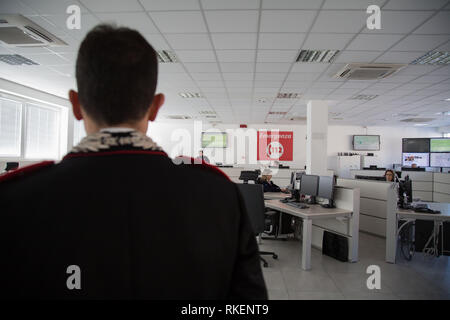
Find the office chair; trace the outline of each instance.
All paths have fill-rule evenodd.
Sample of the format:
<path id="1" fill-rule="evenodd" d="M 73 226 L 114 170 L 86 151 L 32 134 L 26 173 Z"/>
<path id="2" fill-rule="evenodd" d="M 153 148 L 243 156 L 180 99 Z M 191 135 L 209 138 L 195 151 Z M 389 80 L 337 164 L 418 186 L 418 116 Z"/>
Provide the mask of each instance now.
<path id="1" fill-rule="evenodd" d="M 244 184 L 248 184 L 248 181 L 254 181 L 254 183 L 256 183 L 260 174 L 260 170 L 255 170 L 253 171 L 241 171 L 240 175 L 238 179 L 243 181 Z"/>
<path id="2" fill-rule="evenodd" d="M 265 231 L 265 221 L 264 196 L 263 189 L 262 185 L 254 184 L 237 184 L 243 198 L 245 207 L 248 213 L 250 221 L 256 236 L 258 236 Z M 275 252 L 259 251 L 260 259 L 263 263 L 263 267 L 268 267 L 268 262 L 260 255 L 272 255 L 273 259 L 277 259 L 278 257 Z"/>

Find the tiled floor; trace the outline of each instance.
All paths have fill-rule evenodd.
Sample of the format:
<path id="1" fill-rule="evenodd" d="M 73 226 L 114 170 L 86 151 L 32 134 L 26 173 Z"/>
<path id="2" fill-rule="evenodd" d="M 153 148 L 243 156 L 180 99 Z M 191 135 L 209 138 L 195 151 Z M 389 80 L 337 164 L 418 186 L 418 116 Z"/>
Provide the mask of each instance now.
<path id="1" fill-rule="evenodd" d="M 270 299 L 450 299 L 450 257 L 429 258 L 417 253 L 409 262 L 400 257 L 397 264 L 389 264 L 384 261 L 385 251 L 385 240 L 381 238 L 362 233 L 360 233 L 359 261 L 355 263 L 345 263 L 323 255 L 320 250 L 312 249 L 312 271 L 303 271 L 300 266 L 301 252 L 301 242 L 291 239 L 287 241 L 263 240 L 260 250 L 277 252 L 278 260 L 274 260 L 271 256 L 264 256 L 270 266 L 263 269 Z M 367 290 L 366 282 L 369 275 L 365 271 L 369 265 L 378 265 L 381 270 L 381 289 Z"/>

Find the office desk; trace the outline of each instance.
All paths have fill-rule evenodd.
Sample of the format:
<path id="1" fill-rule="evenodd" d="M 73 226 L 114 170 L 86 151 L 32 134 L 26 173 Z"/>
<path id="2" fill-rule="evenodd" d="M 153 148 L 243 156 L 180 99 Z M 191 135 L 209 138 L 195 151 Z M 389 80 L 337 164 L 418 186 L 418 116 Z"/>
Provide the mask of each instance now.
<path id="1" fill-rule="evenodd" d="M 264 194 L 264 198 L 270 200 L 277 199 L 279 199 L 277 200 L 286 198 L 291 197 L 291 195 L 290 193 L 274 192 L 265 192 Z"/>
<path id="2" fill-rule="evenodd" d="M 396 262 L 397 241 L 401 230 L 408 224 L 416 221 L 417 220 L 423 220 L 434 221 L 434 229 L 432 235 L 434 238 L 434 244 L 436 247 L 436 237 L 439 232 L 439 229 L 444 221 L 450 221 L 450 203 L 436 203 L 420 202 L 422 203 L 426 203 L 430 209 L 438 210 L 442 213 L 438 214 L 422 213 L 407 209 L 397 209 L 395 216 L 390 219 L 388 217 L 387 226 L 386 253 L 386 261 L 392 263 Z M 399 221 L 404 221 L 400 226 L 399 225 Z"/>
<path id="3" fill-rule="evenodd" d="M 327 219 L 341 217 L 346 217 L 350 218 L 352 215 L 352 211 L 338 208 L 324 208 L 319 205 L 308 205 L 309 208 L 303 209 L 292 207 L 275 199 L 274 200 L 265 200 L 265 206 L 269 208 L 301 218 L 303 222 L 302 261 L 302 267 L 305 271 L 311 269 L 311 258 L 312 236 L 312 220 L 319 219 Z"/>

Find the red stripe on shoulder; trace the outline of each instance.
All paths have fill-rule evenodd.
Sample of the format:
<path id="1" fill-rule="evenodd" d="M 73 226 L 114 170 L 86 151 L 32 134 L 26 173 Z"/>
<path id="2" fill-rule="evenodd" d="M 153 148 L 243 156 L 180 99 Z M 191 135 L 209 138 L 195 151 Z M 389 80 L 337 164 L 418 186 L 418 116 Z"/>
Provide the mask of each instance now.
<path id="1" fill-rule="evenodd" d="M 231 182 L 231 179 L 221 170 L 215 166 L 209 164 L 202 160 L 202 163 L 198 160 L 191 157 L 182 156 L 178 156 L 178 157 L 174 159 L 177 159 L 184 161 L 179 163 L 174 162 L 177 164 L 184 163 L 182 164 L 200 165 L 200 167 L 216 174 L 218 174 L 227 179 L 227 180 Z"/>
<path id="2" fill-rule="evenodd" d="M 54 161 L 44 161 L 38 163 L 26 166 L 12 171 L 2 175 L 0 175 L 0 182 L 3 182 L 13 180 L 22 177 L 26 176 L 41 169 L 54 165 Z"/>

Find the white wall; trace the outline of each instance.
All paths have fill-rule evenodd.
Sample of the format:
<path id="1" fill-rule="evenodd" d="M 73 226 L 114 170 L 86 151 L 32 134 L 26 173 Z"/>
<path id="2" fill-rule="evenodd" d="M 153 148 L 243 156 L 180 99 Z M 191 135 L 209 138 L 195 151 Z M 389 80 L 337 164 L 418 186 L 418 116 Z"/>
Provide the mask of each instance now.
<path id="1" fill-rule="evenodd" d="M 359 126 L 344 126 L 330 125 L 328 129 L 328 156 L 333 156 L 340 152 L 346 152 L 367 153 L 352 151 L 352 135 L 357 134 L 365 134 L 380 135 L 381 146 L 380 151 L 373 151 L 381 166 L 390 167 L 395 163 L 401 163 L 402 138 L 425 137 L 438 137 L 442 135 L 435 128 L 409 127 L 370 127 L 366 128 Z M 180 143 L 181 139 L 175 140 L 171 138 L 176 131 L 190 135 L 193 140 L 190 148 L 193 155 L 196 156 L 199 149 L 201 149 L 199 136 L 194 138 L 194 123 L 185 121 L 178 121 L 180 122 L 166 123 L 160 122 L 150 123 L 149 128 L 148 135 L 154 139 L 169 155 L 177 155 L 177 147 Z M 294 144 L 293 157 L 294 161 L 290 162 L 281 162 L 296 168 L 304 168 L 306 161 L 306 124 L 288 125 L 272 125 L 263 124 L 259 125 L 249 125 L 248 129 L 278 129 L 281 131 L 293 131 L 294 137 Z M 233 124 L 221 124 L 216 126 L 216 129 L 222 130 L 231 129 L 238 129 L 240 126 Z M 218 149 L 205 149 L 205 154 L 214 159 L 213 152 Z M 201 131 L 213 128 L 208 124 L 204 124 Z M 188 155 L 186 151 L 184 154 Z"/>

